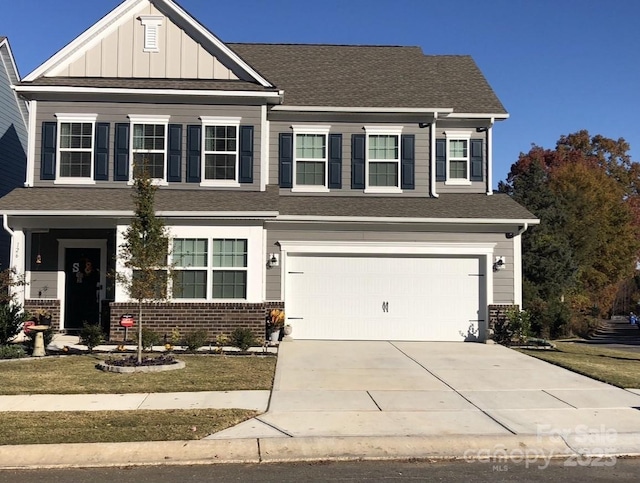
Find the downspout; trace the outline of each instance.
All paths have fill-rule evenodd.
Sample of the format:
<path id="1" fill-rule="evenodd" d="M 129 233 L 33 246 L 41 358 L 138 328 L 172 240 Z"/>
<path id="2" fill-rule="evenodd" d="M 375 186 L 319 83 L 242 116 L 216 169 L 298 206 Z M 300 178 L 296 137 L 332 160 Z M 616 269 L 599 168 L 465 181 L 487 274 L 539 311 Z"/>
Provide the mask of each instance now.
<path id="1" fill-rule="evenodd" d="M 3 227 L 8 234 L 13 238 L 14 234 L 14 232 L 8 225 L 8 217 L 6 213 L 4 214 L 3 215 Z"/>
<path id="2" fill-rule="evenodd" d="M 438 117 L 438 113 L 434 112 L 434 117 L 430 127 L 430 188 L 431 196 L 435 198 L 440 197 L 436 191 L 436 124 Z"/>
<path id="3" fill-rule="evenodd" d="M 492 169 L 493 163 L 492 148 L 492 129 L 495 121 L 495 117 L 491 117 L 489 126 L 487 130 L 487 140 L 486 138 L 487 149 L 487 195 L 493 195 L 492 182 Z"/>

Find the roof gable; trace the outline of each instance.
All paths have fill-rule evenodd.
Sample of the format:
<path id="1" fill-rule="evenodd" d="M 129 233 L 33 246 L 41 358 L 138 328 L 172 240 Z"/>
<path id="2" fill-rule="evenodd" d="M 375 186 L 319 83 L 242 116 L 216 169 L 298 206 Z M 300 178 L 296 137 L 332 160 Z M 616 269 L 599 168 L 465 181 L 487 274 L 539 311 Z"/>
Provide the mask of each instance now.
<path id="1" fill-rule="evenodd" d="M 240 80 L 253 82 L 265 87 L 271 87 L 270 83 L 208 30 L 172 0 L 126 0 L 31 73 L 23 81 L 30 82 L 42 77 L 138 78 L 173 79 Z M 157 43 L 157 49 L 146 49 L 146 40 Z M 157 25 L 157 30 L 148 29 L 148 25 Z"/>

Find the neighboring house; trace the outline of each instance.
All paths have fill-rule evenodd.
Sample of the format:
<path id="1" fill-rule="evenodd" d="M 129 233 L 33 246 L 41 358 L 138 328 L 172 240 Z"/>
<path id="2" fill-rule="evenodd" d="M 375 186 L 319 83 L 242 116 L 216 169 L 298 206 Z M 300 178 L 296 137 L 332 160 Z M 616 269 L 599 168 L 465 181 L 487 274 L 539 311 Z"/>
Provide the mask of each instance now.
<path id="1" fill-rule="evenodd" d="M 0 178 L 0 198 L 15 188 L 22 185 L 25 179 L 27 152 L 27 129 L 28 111 L 26 101 L 10 88 L 21 80 L 10 48 L 9 41 L 6 37 L 0 36 L 0 167 L 2 171 Z M 3 230 L 0 233 L 0 271 L 9 267 L 9 254 L 11 239 L 7 231 Z"/>
<path id="2" fill-rule="evenodd" d="M 31 73 L 15 89 L 31 103 L 30 139 L 26 185 L 0 200 L 0 210 L 13 234 L 12 263 L 30 282 L 23 296 L 26 307 L 49 307 L 60 330 L 71 331 L 98 317 L 96 295 L 113 340 L 122 339 L 119 316 L 134 310 L 124 290 L 107 273 L 118 268 L 117 255 L 132 213 L 131 187 L 137 161 L 147 158 L 159 186 L 155 206 L 171 231 L 171 262 L 178 270 L 179 288 L 168 302 L 146 306 L 148 326 L 168 335 L 176 325 L 183 331 L 204 326 L 212 336 L 246 325 L 262 336 L 266 310 L 283 306 L 296 339 L 469 340 L 486 338 L 490 305 L 521 304 L 521 233 L 539 220 L 504 194 L 492 194 L 492 133 L 495 123 L 509 116 L 470 56 L 425 56 L 419 47 L 225 44 L 171 0 L 127 0 Z M 89 277 L 87 263 L 95 270 Z"/>

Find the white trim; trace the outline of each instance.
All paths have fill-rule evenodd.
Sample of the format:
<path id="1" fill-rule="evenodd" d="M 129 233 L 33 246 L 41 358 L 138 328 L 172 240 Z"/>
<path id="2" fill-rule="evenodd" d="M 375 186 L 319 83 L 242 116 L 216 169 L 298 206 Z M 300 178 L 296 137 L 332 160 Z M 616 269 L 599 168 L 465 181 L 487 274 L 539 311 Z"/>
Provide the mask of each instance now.
<path id="1" fill-rule="evenodd" d="M 240 187 L 239 178 L 239 172 L 240 168 L 239 164 L 240 160 L 239 152 L 240 148 L 240 129 L 241 117 L 227 117 L 205 116 L 199 116 L 202 123 L 201 136 L 201 147 L 200 180 L 201 178 L 200 186 L 227 187 Z M 218 151 L 214 150 L 206 151 L 206 132 L 208 127 L 215 127 L 217 126 L 228 126 L 235 127 L 236 133 L 236 139 L 234 179 L 224 179 L 206 178 L 206 154 L 232 154 L 232 151 Z"/>
<path id="2" fill-rule="evenodd" d="M 95 37 L 102 37 L 105 33 L 118 27 L 121 22 L 126 20 L 125 15 L 141 6 L 149 0 L 126 0 L 48 60 L 25 78 L 25 82 L 30 82 L 58 67 L 62 63 L 71 61 L 73 54 L 84 53 Z M 207 29 L 171 0 L 154 0 L 155 3 L 160 3 L 177 14 L 214 46 L 251 77 L 264 87 L 271 87 L 273 86 Z"/>
<path id="3" fill-rule="evenodd" d="M 27 279 L 26 281 L 29 282 L 26 267 L 26 244 L 27 240 L 24 232 L 22 228 L 17 228 L 11 229 L 8 224 L 7 215 L 3 215 L 3 226 L 6 232 L 10 234 L 11 240 L 10 239 L 9 267 L 15 270 L 17 276 L 24 274 Z M 10 287 L 10 292 L 16 297 L 16 301 L 23 306 L 26 296 L 26 286 L 22 285 Z"/>
<path id="4" fill-rule="evenodd" d="M 368 187 L 364 189 L 364 193 L 383 194 L 396 194 L 403 193 L 403 190 L 399 187 L 374 186 L 375 187 Z"/>
<path id="5" fill-rule="evenodd" d="M 445 116 L 450 119 L 487 119 L 504 120 L 509 118 L 511 116 L 507 113 L 453 113 L 453 112 Z"/>
<path id="6" fill-rule="evenodd" d="M 146 115 L 130 114 L 127 116 L 131 123 L 144 124 L 168 124 L 171 117 L 170 115 Z"/>
<path id="7" fill-rule="evenodd" d="M 429 137 L 430 147 L 430 186 L 431 196 L 435 198 L 439 197 L 436 188 L 437 183 L 436 182 L 436 126 L 438 115 L 436 113 L 430 127 Z"/>
<path id="8" fill-rule="evenodd" d="M 246 218 L 251 219 L 274 218 L 279 214 L 275 211 L 258 211 L 254 212 L 236 211 L 221 211 L 217 212 L 213 211 L 158 211 L 156 215 L 168 218 L 178 218 L 211 219 L 220 218 Z M 133 211 L 100 210 L 7 210 L 0 213 L 10 216 L 57 216 L 64 217 L 85 216 L 96 217 L 119 218 L 129 218 L 135 215 Z"/>
<path id="9" fill-rule="evenodd" d="M 470 177 L 471 173 L 470 172 L 471 168 L 470 164 L 471 154 L 471 141 L 472 131 L 462 130 L 448 130 L 444 132 L 446 143 L 445 149 L 446 153 L 446 177 L 444 185 L 465 186 L 471 185 Z M 466 178 L 453 178 L 451 175 L 451 161 L 462 161 L 466 162 Z M 451 157 L 450 143 L 453 141 L 465 141 L 467 154 L 466 157 Z"/>
<path id="10" fill-rule="evenodd" d="M 400 136 L 403 130 L 403 126 L 390 125 L 388 126 L 372 125 L 374 126 L 364 126 L 364 129 L 367 135 L 371 134 L 372 135 L 396 135 Z"/>
<path id="11" fill-rule="evenodd" d="M 277 241 L 283 253 L 307 253 L 330 254 L 334 253 L 345 254 L 351 253 L 356 254 L 412 254 L 435 255 L 481 255 L 492 256 L 497 243 L 416 242 L 377 242 L 355 241 L 330 241 L 320 242 L 298 241 L 286 241 Z"/>
<path id="12" fill-rule="evenodd" d="M 522 268 L 522 251 L 521 236 L 519 235 L 513 237 L 513 270 L 514 284 L 513 288 L 514 292 L 514 304 L 518 305 L 522 311 L 522 303 L 522 275 L 523 277 Z"/>
<path id="13" fill-rule="evenodd" d="M 144 29 L 143 38 L 143 52 L 159 52 L 158 32 L 163 23 L 164 17 L 156 15 L 142 15 L 138 17 Z"/>
<path id="14" fill-rule="evenodd" d="M 100 298 L 98 304 L 100 310 L 101 301 L 105 299 L 106 289 L 107 253 L 107 239 L 58 239 L 58 264 L 57 287 L 57 297 L 60 303 L 60 330 L 64 330 L 66 297 L 66 276 L 65 272 L 66 258 L 66 248 L 95 248 L 100 249 Z"/>
<path id="15" fill-rule="evenodd" d="M 403 126 L 390 125 L 392 126 L 370 125 L 364 126 L 365 134 L 365 186 L 364 193 L 402 193 L 401 184 L 401 171 L 402 149 L 402 142 L 401 137 Z M 369 145 L 371 136 L 395 136 L 397 140 L 397 159 L 377 159 L 371 160 L 369 157 Z M 370 174 L 370 163 L 396 163 L 396 186 L 370 186 L 369 182 Z"/>
<path id="16" fill-rule="evenodd" d="M 493 130 L 494 120 L 492 117 L 490 125 L 487 130 L 486 140 L 487 160 L 487 188 L 486 190 L 488 196 L 493 194 L 492 184 L 493 170 L 493 155 L 492 151 L 493 149 Z"/>
<path id="17" fill-rule="evenodd" d="M 94 177 L 94 173 L 95 165 L 94 160 L 95 152 L 96 122 L 98 115 L 94 114 L 56 113 L 55 116 L 57 120 L 56 145 L 56 170 L 54 184 L 87 185 L 96 184 Z M 91 124 L 91 148 L 62 148 L 61 141 L 62 131 L 61 126 L 63 123 L 68 124 Z M 65 177 L 61 176 L 62 160 L 60 155 L 64 152 L 71 152 L 90 153 L 89 165 L 90 169 L 89 176 L 85 177 Z"/>
<path id="18" fill-rule="evenodd" d="M 18 92 L 49 93 L 99 94 L 120 94 L 143 95 L 156 95 L 160 96 L 171 95 L 210 97 L 237 97 L 260 98 L 279 98 L 280 94 L 276 92 L 210 90 L 180 89 L 162 89 L 144 88 L 140 89 L 130 88 L 111 88 L 89 87 L 57 86 L 20 85 L 11 87 Z"/>
<path id="19" fill-rule="evenodd" d="M 4 45 L 7 50 L 7 55 L 10 62 L 13 73 L 17 81 L 20 82 L 20 75 L 14 58 L 13 53 L 7 38 L 6 38 L 0 42 L 0 51 Z M 25 110 L 19 106 L 25 107 L 28 113 L 29 109 L 27 103 L 19 97 L 18 93 L 14 90 L 13 94 L 25 128 L 28 128 L 28 120 L 25 116 Z M 4 56 L 0 55 L 0 60 L 3 64 L 8 76 L 10 83 L 13 83 L 11 79 L 11 73 L 4 58 Z"/>
<path id="20" fill-rule="evenodd" d="M 292 125 L 293 135 L 293 143 L 292 150 L 293 158 L 292 181 L 291 192 L 303 192 L 307 193 L 314 192 L 329 192 L 328 184 L 329 176 L 328 172 L 329 170 L 329 134 L 331 127 L 330 125 Z M 324 162 L 324 181 L 322 185 L 297 185 L 297 165 L 299 161 L 302 162 Z M 297 158 L 297 139 L 298 135 L 315 135 L 324 137 L 324 158 Z"/>
<path id="21" fill-rule="evenodd" d="M 442 224 L 468 224 L 472 225 L 503 224 L 511 225 L 518 224 L 523 224 L 536 225 L 540 223 L 540 219 L 502 219 L 472 218 L 442 218 L 392 217 L 369 217 L 347 216 L 323 216 L 301 215 L 281 215 L 277 217 L 277 221 L 295 221 L 306 222 L 310 221 L 325 222 L 371 222 L 378 223 L 382 222 L 393 223 L 419 223 Z"/>
<path id="22" fill-rule="evenodd" d="M 34 186 L 35 170 L 35 156 L 36 144 L 35 144 L 37 125 L 36 121 L 38 101 L 32 100 L 30 103 L 30 111 L 28 131 L 27 164 L 27 169 L 25 183 L 25 187 L 30 187 Z"/>
<path id="23" fill-rule="evenodd" d="M 360 107 L 338 106 L 300 106 L 278 105 L 272 108 L 273 111 L 309 112 L 342 112 L 365 113 L 415 113 L 424 114 L 441 113 L 445 114 L 454 112 L 452 108 L 417 108 L 395 107 Z"/>
<path id="24" fill-rule="evenodd" d="M 270 124 L 267 118 L 267 105 L 261 105 L 261 129 L 260 152 L 260 190 L 265 191 L 267 186 L 269 183 L 269 146 Z"/>

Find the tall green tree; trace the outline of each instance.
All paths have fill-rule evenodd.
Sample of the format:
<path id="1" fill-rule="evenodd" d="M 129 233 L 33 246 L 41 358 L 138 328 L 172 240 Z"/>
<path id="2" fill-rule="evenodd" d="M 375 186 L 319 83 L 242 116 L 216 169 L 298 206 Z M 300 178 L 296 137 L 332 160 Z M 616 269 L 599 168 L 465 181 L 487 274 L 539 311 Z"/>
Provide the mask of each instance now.
<path id="1" fill-rule="evenodd" d="M 599 135 L 591 137 L 586 130 L 560 137 L 554 150 L 534 146 L 527 154 L 522 154 L 512 167 L 507 180 L 499 185 L 500 191 L 506 192 L 540 218 L 541 224 L 527 231 L 523 237 L 523 292 L 525 305 L 533 310 L 533 327 L 540 333 L 560 336 L 569 317 L 576 323 L 590 314 L 601 315 L 611 310 L 616 291 L 624 281 L 633 275 L 639 249 L 640 206 L 638 184 L 639 165 L 631 160 L 627 152 L 630 147 L 623 139 L 613 140 Z"/>
<path id="2" fill-rule="evenodd" d="M 149 176 L 146 169 L 135 170 L 137 176 L 134 180 L 134 216 L 124 235 L 124 242 L 120 247 L 119 255 L 125 270 L 117 273 L 116 278 L 125 288 L 130 298 L 136 301 L 138 306 L 137 329 L 138 336 L 137 359 L 141 364 L 143 347 L 142 338 L 143 316 L 143 304 L 165 300 L 167 296 L 167 282 L 170 271 L 168 263 L 168 251 L 169 233 L 162 219 L 155 215 L 155 196 L 157 187 Z"/>

